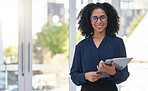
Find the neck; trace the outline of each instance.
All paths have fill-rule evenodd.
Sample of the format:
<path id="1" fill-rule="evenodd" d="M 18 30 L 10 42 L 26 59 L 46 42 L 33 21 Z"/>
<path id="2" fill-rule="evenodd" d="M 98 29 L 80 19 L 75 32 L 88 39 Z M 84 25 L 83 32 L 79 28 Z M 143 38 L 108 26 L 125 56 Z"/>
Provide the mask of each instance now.
<path id="1" fill-rule="evenodd" d="M 94 33 L 93 38 L 101 39 L 105 37 L 105 33 Z"/>

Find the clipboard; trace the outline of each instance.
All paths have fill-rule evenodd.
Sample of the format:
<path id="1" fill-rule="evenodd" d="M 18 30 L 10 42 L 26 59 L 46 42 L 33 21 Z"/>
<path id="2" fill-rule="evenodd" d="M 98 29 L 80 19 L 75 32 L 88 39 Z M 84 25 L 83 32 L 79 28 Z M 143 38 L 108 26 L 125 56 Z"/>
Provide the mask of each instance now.
<path id="1" fill-rule="evenodd" d="M 115 66 L 116 69 L 121 71 L 122 70 L 126 67 L 126 65 L 134 58 L 114 58 L 112 59 L 108 59 L 104 62 L 106 63 L 104 64 L 111 65 L 111 62 L 114 62 Z"/>
<path id="2" fill-rule="evenodd" d="M 112 62 L 114 62 L 115 66 L 116 69 L 122 71 L 126 66 L 133 58 L 114 58 L 112 59 L 108 59 L 104 62 L 106 63 L 104 64 L 111 65 Z M 104 78 L 109 77 L 111 76 L 107 73 L 103 71 L 99 71 L 98 69 L 97 73 L 102 73 L 104 75 L 100 78 Z"/>

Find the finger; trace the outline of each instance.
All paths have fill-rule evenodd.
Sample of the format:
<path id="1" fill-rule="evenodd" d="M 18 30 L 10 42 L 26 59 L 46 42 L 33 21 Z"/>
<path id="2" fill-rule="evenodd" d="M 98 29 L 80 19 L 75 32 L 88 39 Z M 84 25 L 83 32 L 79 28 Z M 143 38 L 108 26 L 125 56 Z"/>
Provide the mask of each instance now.
<path id="1" fill-rule="evenodd" d="M 104 71 L 105 68 L 103 67 L 101 67 L 100 71 Z"/>
<path id="2" fill-rule="evenodd" d="M 103 60 L 101 60 L 100 62 L 102 65 L 103 61 Z"/>
<path id="3" fill-rule="evenodd" d="M 103 73 L 96 73 L 98 74 L 94 73 L 97 75 L 93 75 L 93 77 L 97 77 L 101 75 Z"/>
<path id="4" fill-rule="evenodd" d="M 99 68 L 103 67 L 103 61 L 101 60 L 99 64 Z"/>
<path id="5" fill-rule="evenodd" d="M 99 66 L 97 64 L 97 68 L 99 71 Z"/>
<path id="6" fill-rule="evenodd" d="M 95 76 L 96 77 L 102 74 L 101 72 L 97 73 L 96 72 L 91 76 Z"/>
<path id="7" fill-rule="evenodd" d="M 102 62 L 100 60 L 99 67 L 102 67 Z"/>
<path id="8" fill-rule="evenodd" d="M 97 77 L 102 75 L 102 73 L 98 73 L 97 76 Z"/>
<path id="9" fill-rule="evenodd" d="M 102 67 L 105 67 L 106 65 L 103 61 L 102 63 Z"/>
<path id="10" fill-rule="evenodd" d="M 113 63 L 112 61 L 112 66 L 115 67 L 114 61 Z"/>
<path id="11" fill-rule="evenodd" d="M 99 75 L 95 77 L 92 78 L 94 79 L 98 79 L 104 75 L 102 74 Z"/>

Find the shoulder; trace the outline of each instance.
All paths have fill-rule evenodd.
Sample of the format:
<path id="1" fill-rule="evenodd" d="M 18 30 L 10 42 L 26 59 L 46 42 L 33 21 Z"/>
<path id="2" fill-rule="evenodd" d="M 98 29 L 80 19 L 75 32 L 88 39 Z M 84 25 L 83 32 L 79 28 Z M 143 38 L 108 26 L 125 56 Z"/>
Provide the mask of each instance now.
<path id="1" fill-rule="evenodd" d="M 92 37 L 87 37 L 89 38 L 86 38 L 80 41 L 76 46 L 79 47 L 84 47 L 85 46 L 90 42 L 91 38 Z"/>
<path id="2" fill-rule="evenodd" d="M 118 36 L 108 36 L 108 39 L 109 43 L 110 43 L 116 47 L 124 46 L 124 42 L 122 38 Z"/>
<path id="3" fill-rule="evenodd" d="M 123 42 L 123 39 L 121 37 L 117 36 L 109 36 L 109 39 L 112 41 L 119 43 Z"/>

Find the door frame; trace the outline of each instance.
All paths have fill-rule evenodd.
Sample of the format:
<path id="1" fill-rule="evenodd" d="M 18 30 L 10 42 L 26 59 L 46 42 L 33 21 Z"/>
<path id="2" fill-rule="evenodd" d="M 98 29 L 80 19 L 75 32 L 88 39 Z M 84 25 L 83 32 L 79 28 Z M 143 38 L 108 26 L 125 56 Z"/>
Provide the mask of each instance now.
<path id="1" fill-rule="evenodd" d="M 32 0 L 18 0 L 18 5 L 19 11 L 18 9 L 19 19 L 18 18 L 19 26 L 19 40 L 18 57 L 18 61 L 19 59 L 18 64 L 18 90 L 21 91 L 32 91 L 32 13 L 31 15 L 32 11 Z"/>

